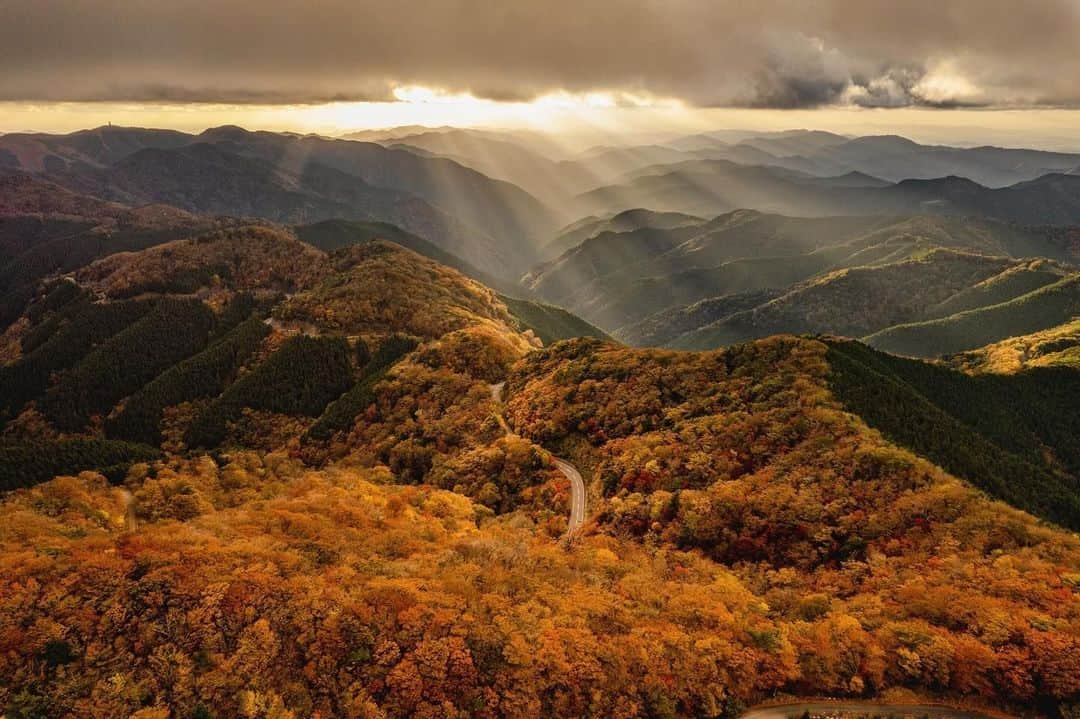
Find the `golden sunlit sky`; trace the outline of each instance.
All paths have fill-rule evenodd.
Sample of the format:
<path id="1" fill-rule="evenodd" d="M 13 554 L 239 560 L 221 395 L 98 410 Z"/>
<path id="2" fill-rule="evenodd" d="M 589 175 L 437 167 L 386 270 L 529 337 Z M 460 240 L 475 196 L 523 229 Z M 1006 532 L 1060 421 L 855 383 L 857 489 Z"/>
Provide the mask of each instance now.
<path id="1" fill-rule="evenodd" d="M 107 124 L 165 127 L 194 131 L 229 123 L 251 128 L 331 134 L 401 125 L 524 128 L 559 132 L 589 141 L 613 135 L 669 135 L 713 129 L 824 129 L 847 134 L 899 133 L 920 141 L 1080 149 L 1080 0 L 904 0 L 754 0 L 513 0 L 433 0 L 423 3 L 382 0 L 191 0 L 181 3 L 98 0 L 91 2 L 0 1 L 0 131 L 68 131 Z"/>
<path id="2" fill-rule="evenodd" d="M 630 141 L 661 141 L 667 137 L 715 129 L 781 130 L 798 128 L 821 129 L 844 134 L 901 134 L 921 142 L 963 145 L 993 144 L 1080 152 L 1080 111 L 1068 109 L 1025 109 L 1021 110 L 839 107 L 792 110 L 720 108 L 698 109 L 675 100 L 659 100 L 632 106 L 600 94 L 574 96 L 566 94 L 550 95 L 531 102 L 502 102 L 458 94 L 450 95 L 413 87 L 399 93 L 400 98 L 391 102 L 348 102 L 293 105 L 224 104 L 212 103 L 50 102 L 46 103 L 0 102 L 0 132 L 32 131 L 62 133 L 111 123 L 115 125 L 170 128 L 193 132 L 229 123 L 255 129 L 338 135 L 357 130 L 408 125 L 519 129 L 559 133 L 583 147 L 620 138 Z"/>

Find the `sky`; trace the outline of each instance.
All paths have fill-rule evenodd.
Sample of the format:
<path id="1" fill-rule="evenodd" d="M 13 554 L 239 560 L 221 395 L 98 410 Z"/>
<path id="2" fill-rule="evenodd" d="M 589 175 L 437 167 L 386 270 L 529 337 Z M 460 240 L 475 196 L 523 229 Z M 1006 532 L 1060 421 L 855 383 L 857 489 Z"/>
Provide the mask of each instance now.
<path id="1" fill-rule="evenodd" d="M 109 123 L 197 130 L 220 124 L 334 134 L 352 129 L 409 124 L 531 128 L 565 132 L 658 134 L 726 127 L 762 129 L 817 128 L 852 134 L 898 133 L 929 142 L 1010 144 L 1080 150 L 1080 0 L 753 0 L 187 0 L 0 0 L 0 131 L 66 131 Z"/>

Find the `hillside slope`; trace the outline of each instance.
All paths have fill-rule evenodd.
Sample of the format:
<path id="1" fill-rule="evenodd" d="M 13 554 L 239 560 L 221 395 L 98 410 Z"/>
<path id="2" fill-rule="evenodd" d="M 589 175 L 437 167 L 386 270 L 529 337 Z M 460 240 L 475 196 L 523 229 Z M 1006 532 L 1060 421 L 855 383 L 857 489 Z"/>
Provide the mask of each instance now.
<path id="1" fill-rule="evenodd" d="M 545 345 L 560 340 L 582 337 L 593 337 L 603 339 L 610 339 L 603 331 L 569 312 L 553 305 L 501 295 L 501 299 L 523 328 L 532 330 Z"/>
<path id="2" fill-rule="evenodd" d="M 927 319 L 942 318 L 961 312 L 1006 302 L 1061 280 L 1070 271 L 1065 267 L 1040 259 L 1010 267 L 1000 274 L 973 285 L 953 295 L 927 312 Z"/>
<path id="3" fill-rule="evenodd" d="M 1080 528 L 1080 415 L 1074 410 L 1080 397 L 1080 373 L 1070 368 L 1040 368 L 1009 375 L 980 375 L 974 377 L 938 366 L 888 355 L 856 342 L 830 342 L 831 388 L 847 409 L 858 414 L 891 440 L 920 454 L 995 496 L 1073 529 Z"/>
<path id="4" fill-rule="evenodd" d="M 713 347 L 780 333 L 809 334 L 829 332 L 858 337 L 922 316 L 927 310 L 968 287 L 998 274 L 1012 264 L 1008 259 L 939 250 L 920 259 L 878 266 L 839 270 L 795 287 L 785 294 L 760 306 L 734 314 L 718 322 L 680 337 L 674 344 L 685 349 Z"/>
<path id="5" fill-rule="evenodd" d="M 1068 322 L 1080 314 L 1080 275 L 1072 274 L 1060 280 L 1009 301 L 962 312 L 941 319 L 898 325 L 867 336 L 865 341 L 876 348 L 904 355 L 926 357 L 957 353 L 997 342 L 1009 337 L 1029 334 Z"/>
<path id="6" fill-rule="evenodd" d="M 992 372 L 1007 373 L 1034 367 L 1067 366 L 1080 368 L 1080 318 L 1039 332 L 1011 338 L 979 348 L 947 357 L 946 362 L 954 368 L 973 373 Z"/>
<path id="7" fill-rule="evenodd" d="M 16 170 L 0 170 L 0 324 L 6 325 L 16 318 L 33 293 L 39 280 L 56 272 L 70 272 L 99 257 L 117 252 L 141 249 L 230 224 L 226 219 L 195 216 L 177 208 L 164 205 L 131 207 L 72 192 L 37 176 Z"/>
<path id="8" fill-rule="evenodd" d="M 623 326 L 616 333 L 617 337 L 631 346 L 646 347 L 661 347 L 669 345 L 684 335 L 691 335 L 696 331 L 743 311 L 749 310 L 772 301 L 783 291 L 775 288 L 732 293 L 706 299 L 687 305 L 680 305 L 655 313 L 636 323 Z"/>

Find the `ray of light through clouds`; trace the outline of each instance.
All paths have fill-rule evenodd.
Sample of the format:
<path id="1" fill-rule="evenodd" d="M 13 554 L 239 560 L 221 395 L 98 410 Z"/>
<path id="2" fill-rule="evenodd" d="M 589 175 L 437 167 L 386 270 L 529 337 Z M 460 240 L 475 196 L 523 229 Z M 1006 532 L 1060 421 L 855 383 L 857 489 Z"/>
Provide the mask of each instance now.
<path id="1" fill-rule="evenodd" d="M 420 102 L 403 100 L 393 102 L 329 103 L 313 105 L 262 105 L 123 103 L 34 103 L 0 102 L 0 132 L 34 131 L 65 132 L 108 124 L 149 127 L 166 127 L 192 132 L 230 123 L 253 129 L 339 135 L 355 130 L 409 125 L 525 129 L 562 134 L 572 148 L 601 143 L 605 135 L 633 140 L 660 141 L 675 135 L 723 128 L 771 131 L 799 128 L 827 130 L 844 134 L 902 134 L 918 141 L 964 145 L 997 144 L 1080 151 L 1080 111 L 1069 109 L 869 109 L 850 106 L 786 111 L 731 108 L 693 108 L 674 101 L 655 106 L 572 106 L 564 98 L 530 102 L 501 102 L 461 96 L 459 101 Z"/>

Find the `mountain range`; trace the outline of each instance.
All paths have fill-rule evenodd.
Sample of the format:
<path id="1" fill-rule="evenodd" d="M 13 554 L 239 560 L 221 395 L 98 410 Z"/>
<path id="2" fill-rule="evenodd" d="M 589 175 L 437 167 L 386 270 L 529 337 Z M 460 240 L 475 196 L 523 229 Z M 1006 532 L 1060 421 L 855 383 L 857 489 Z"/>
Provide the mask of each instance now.
<path id="1" fill-rule="evenodd" d="M 487 270 L 508 277 L 529 266 L 537 239 L 557 226 L 550 211 L 529 194 L 508 183 L 497 181 L 452 161 L 382 147 L 377 144 L 286 134 L 249 132 L 235 127 L 214 128 L 198 135 L 127 128 L 105 127 L 65 136 L 0 135 L 0 150 L 5 150 L 15 167 L 34 172 L 75 191 L 128 204 L 167 203 L 192 212 L 255 217 L 293 223 L 342 218 L 391 222 L 417 234 Z"/>
<path id="2" fill-rule="evenodd" d="M 778 333 L 835 333 L 886 341 L 888 327 L 933 320 L 943 335 L 958 334 L 954 342 L 913 340 L 903 346 L 902 353 L 929 356 L 975 348 L 1018 333 L 1025 334 L 1068 321 L 1077 310 L 1072 289 L 1080 255 L 1075 233 L 1055 227 L 1028 227 L 987 218 L 933 216 L 796 218 L 743 210 L 704 221 L 682 216 L 673 227 L 671 217 L 638 211 L 639 225 L 616 232 L 597 222 L 585 226 L 598 232 L 554 260 L 536 266 L 522 281 L 537 294 L 569 308 L 631 344 L 697 349 L 720 346 Z M 985 333 L 963 339 L 953 316 L 1007 302 L 1028 308 L 1017 313 L 1017 325 L 978 321 Z M 663 228 L 649 226 L 650 217 L 662 217 Z"/>
<path id="3" fill-rule="evenodd" d="M 892 184 L 865 175 L 817 176 L 780 168 L 741 165 L 723 160 L 696 160 L 685 163 L 653 166 L 624 177 L 612 184 L 580 194 L 572 200 L 578 214 L 605 214 L 632 207 L 647 207 L 654 210 L 707 216 L 742 208 L 799 216 L 910 214 L 979 215 L 1017 222 L 1069 225 L 1080 223 L 1080 174 L 1051 173 L 1000 188 L 986 187 L 964 177 L 953 175 L 931 179 L 908 179 Z"/>
<path id="4" fill-rule="evenodd" d="M 12 465 L 2 463 L 6 486 L 33 483 L 58 472 L 100 467 L 119 472 L 126 464 L 169 453 L 229 446 L 270 448 L 287 441 L 309 462 L 325 462 L 356 450 L 353 426 L 370 402 L 381 403 L 378 384 L 404 356 L 432 369 L 447 368 L 495 383 L 510 374 L 515 426 L 550 446 L 552 439 L 520 402 L 540 400 L 530 383 L 560 365 L 555 381 L 579 371 L 561 361 L 563 339 L 584 336 L 611 343 L 603 332 L 558 308 L 500 294 L 466 275 L 480 272 L 425 240 L 391 226 L 339 220 L 291 227 L 220 219 L 217 227 L 142 249 L 111 252 L 61 277 L 40 280 L 22 312 L 3 335 L 10 350 L 0 371 L 0 415 Z M 741 343 L 782 333 L 867 336 L 867 345 L 825 337 L 836 396 L 897 442 L 936 461 L 998 497 L 1070 526 L 1080 522 L 1080 505 L 1073 490 L 1079 467 L 1070 411 L 1077 367 L 1065 357 L 1032 366 L 1033 373 L 1001 382 L 1010 389 L 983 397 L 971 375 L 874 351 L 873 346 L 910 354 L 954 354 L 953 365 L 969 369 L 980 351 L 995 356 L 992 341 L 1030 333 L 1026 348 L 1040 343 L 1039 355 L 1070 352 L 1080 275 L 1058 260 L 1026 260 L 975 252 L 974 238 L 994 248 L 1046 238 L 1003 231 L 993 222 L 942 227 L 940 218 L 876 222 L 842 218 L 819 223 L 817 237 L 847 233 L 849 249 L 865 250 L 868 235 L 897 243 L 897 226 L 969 236 L 969 246 L 921 248 L 903 259 L 833 270 L 783 290 L 760 289 L 716 298 L 638 325 L 634 331 L 677 334 L 668 344 L 693 348 L 719 344 L 744 346 L 749 353 L 768 352 L 777 340 Z M 911 423 L 929 421 L 1001 458 L 992 466 L 910 434 Z M 744 215 L 700 223 L 725 238 L 739 222 L 755 227 L 774 242 L 793 242 L 792 225 L 784 218 Z M 35 183 L 37 206 L 123 214 L 125 210 Z M 882 395 L 901 391 L 915 397 L 931 397 L 937 414 L 916 418 L 883 411 Z M 425 477 L 433 466 L 402 455 L 402 471 Z M 1050 416 L 1033 424 L 1022 402 L 1040 402 Z M 991 415 L 978 415 L 957 397 L 978 395 Z M 900 393 L 894 406 L 919 413 L 918 402 Z M 954 387 L 938 400 L 931 387 L 943 383 Z M 814 230 L 797 240 L 813 246 Z M 689 315 L 700 325 L 683 333 Z M 964 325 L 952 335 L 941 324 Z M 554 354 L 534 351 L 554 342 Z M 565 452 L 589 451 L 570 443 Z M 1015 465 L 1011 478 L 999 469 Z"/>
<path id="5" fill-rule="evenodd" d="M 565 199 L 618 182 L 619 178 L 646 170 L 655 175 L 664 167 L 707 165 L 709 160 L 788 171 L 795 176 L 857 180 L 869 185 L 897 183 L 915 179 L 930 180 L 953 176 L 964 177 L 988 188 L 1001 188 L 1052 174 L 1076 174 L 1080 165 L 1080 154 L 987 146 L 967 148 L 921 144 L 895 135 L 851 137 L 821 131 L 751 132 L 716 132 L 670 137 L 648 145 L 598 145 L 576 153 L 565 147 L 539 141 L 528 133 L 442 128 L 428 129 L 414 127 L 363 134 L 368 140 L 456 159 L 494 177 L 510 180 L 549 202 L 560 198 Z M 764 210 L 772 208 L 742 205 Z"/>
<path id="6" fill-rule="evenodd" d="M 530 133 L 410 127 L 364 134 L 359 141 L 218 127 L 199 134 L 110 127 L 64 135 L 0 135 L 10 199 L 3 221 L 8 243 L 0 272 L 8 279 L 3 311 L 13 318 L 39 278 L 114 251 L 141 248 L 247 218 L 309 228 L 309 236 L 333 244 L 382 235 L 451 265 L 507 296 L 561 305 L 630 343 L 695 348 L 716 346 L 784 331 L 849 333 L 906 353 L 927 356 L 963 351 L 1068 320 L 1073 307 L 1069 282 L 1027 299 L 1022 297 L 1068 276 L 1080 256 L 1080 175 L 1061 174 L 1075 157 L 1063 153 L 929 147 L 898 138 L 850 138 L 823 132 L 726 133 L 679 137 L 652 145 L 598 146 L 577 152 Z M 911 274 L 942 282 L 935 291 L 957 294 L 953 303 L 898 302 L 909 286 L 891 279 Z M 1011 259 L 1002 280 L 965 276 L 949 252 Z M 988 187 L 960 177 L 894 180 L 881 164 L 915 174 L 957 170 L 993 182 L 1021 180 L 1005 187 Z M 971 320 L 951 316 L 1014 300 L 1015 306 Z M 856 282 L 868 295 L 863 309 L 843 299 Z M 1055 263 L 1050 270 L 1020 271 L 1020 263 L 1040 257 Z M 988 318 L 994 331 L 972 334 L 962 328 Z M 865 317 L 875 303 L 894 308 L 890 317 Z M 1040 325 L 1031 315 L 1048 308 Z M 54 197 L 35 207 L 33 197 Z M 113 229 L 120 213 L 124 232 Z"/>

